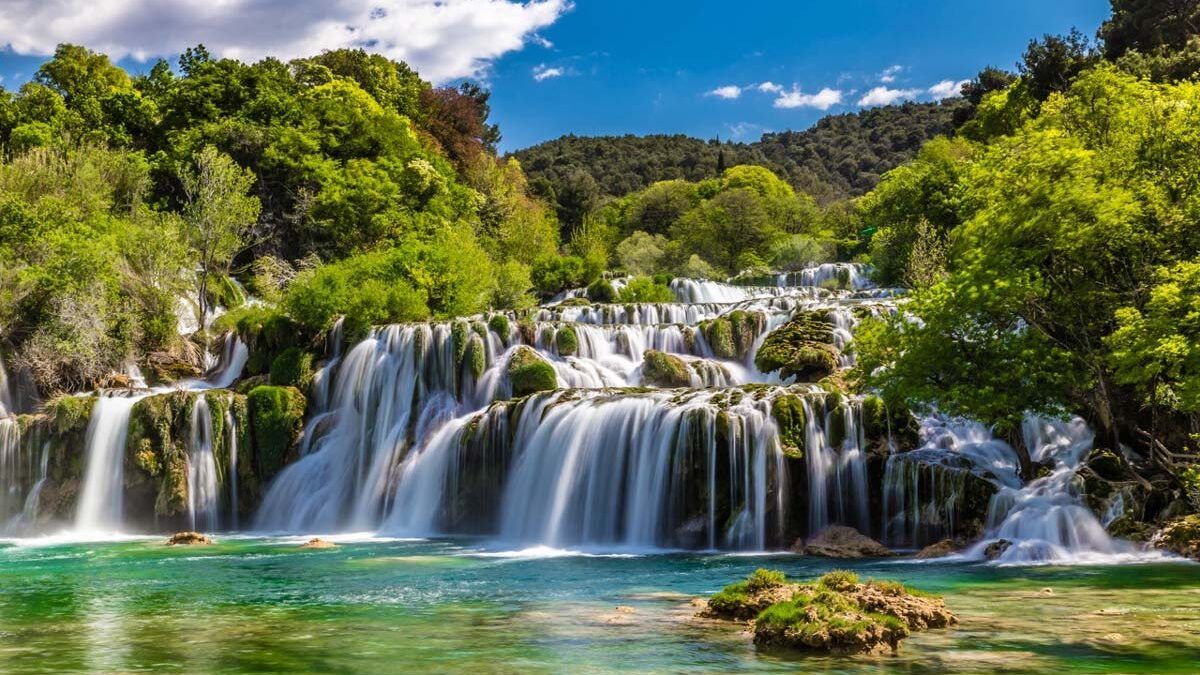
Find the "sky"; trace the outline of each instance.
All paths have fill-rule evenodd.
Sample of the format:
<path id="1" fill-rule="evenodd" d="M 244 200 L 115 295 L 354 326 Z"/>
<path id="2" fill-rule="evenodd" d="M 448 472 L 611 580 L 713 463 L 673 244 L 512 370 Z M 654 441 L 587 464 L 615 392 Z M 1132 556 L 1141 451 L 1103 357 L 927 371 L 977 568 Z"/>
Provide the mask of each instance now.
<path id="1" fill-rule="evenodd" d="M 663 0 L 219 0 L 0 0 L 0 83 L 12 90 L 28 79 L 59 42 L 75 42 L 108 54 L 129 71 L 144 72 L 160 56 L 171 60 L 186 47 L 202 42 L 215 54 L 253 61 L 268 54 L 288 59 L 331 48 L 360 46 L 415 65 L 423 76 L 440 84 L 470 78 L 492 89 L 492 118 L 503 132 L 502 150 L 510 151 L 564 135 L 677 133 L 750 142 L 765 132 L 807 128 L 822 116 L 906 100 L 928 101 L 955 94 L 960 83 L 990 64 L 1012 69 L 1030 38 L 1078 27 L 1090 35 L 1108 14 L 1108 0 L 821 0 L 742 0 L 738 2 Z"/>

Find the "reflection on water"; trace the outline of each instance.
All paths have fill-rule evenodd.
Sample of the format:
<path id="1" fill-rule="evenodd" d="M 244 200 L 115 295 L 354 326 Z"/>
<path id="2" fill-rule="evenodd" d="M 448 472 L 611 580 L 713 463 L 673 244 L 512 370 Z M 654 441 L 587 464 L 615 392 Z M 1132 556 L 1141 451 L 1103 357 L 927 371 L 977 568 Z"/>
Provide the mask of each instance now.
<path id="1" fill-rule="evenodd" d="M 756 651 L 745 632 L 696 619 L 691 601 L 764 564 L 804 578 L 833 568 L 832 561 L 797 557 L 670 555 L 598 557 L 559 552 L 554 555 L 497 555 L 470 542 L 377 541 L 349 536 L 334 550 L 300 550 L 297 539 L 230 538 L 205 548 L 168 548 L 154 540 L 0 547 L 0 670 L 28 672 L 123 672 L 138 670 L 199 672 L 304 671 L 428 671 L 537 672 L 579 670 L 596 672 L 763 671 L 1043 672 L 1050 671 L 1191 672 L 1200 642 L 1200 572 L 1191 564 L 1012 569 L 965 564 L 858 563 L 850 565 L 866 576 L 895 578 L 943 595 L 962 621 L 952 630 L 920 633 L 907 640 L 899 656 L 838 659 Z"/>

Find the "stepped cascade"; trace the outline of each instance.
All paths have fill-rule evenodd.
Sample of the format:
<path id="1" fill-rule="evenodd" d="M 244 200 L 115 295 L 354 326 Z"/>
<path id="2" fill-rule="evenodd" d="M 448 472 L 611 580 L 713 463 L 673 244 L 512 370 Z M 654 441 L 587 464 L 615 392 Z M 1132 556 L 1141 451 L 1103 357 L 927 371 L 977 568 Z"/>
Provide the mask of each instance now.
<path id="1" fill-rule="evenodd" d="M 125 508 L 151 488 L 155 522 L 175 522 L 192 529 L 303 533 L 370 532 L 407 537 L 479 535 L 504 545 L 605 550 L 763 550 L 784 548 L 833 524 L 848 525 L 899 548 L 920 546 L 947 537 L 983 538 L 967 555 L 980 558 L 988 542 L 1008 541 L 1001 562 L 1032 562 L 1129 553 L 1127 546 L 1111 539 L 1072 487 L 1074 473 L 1092 445 L 1086 426 L 1029 419 L 1024 435 L 1035 460 L 1052 469 L 1039 479 L 1022 480 L 1017 453 L 980 424 L 932 416 L 898 430 L 878 399 L 845 395 L 835 376 L 854 364 L 853 334 L 861 318 L 899 311 L 901 292 L 873 287 L 863 266 L 840 263 L 787 273 L 738 277 L 726 282 L 676 278 L 670 283 L 676 302 L 593 304 L 581 288 L 530 311 L 487 314 L 453 321 L 380 326 L 348 345 L 340 319 L 327 334 L 323 359 L 306 388 L 308 401 L 294 456 L 266 471 L 243 396 L 232 393 L 252 355 L 242 336 L 229 334 L 210 352 L 206 376 L 148 389 L 133 363 L 125 369 L 133 388 L 104 390 L 89 400 L 86 431 L 81 433 L 83 471 L 72 523 L 76 533 L 117 533 L 147 520 Z M 5 379 L 0 379 L 0 512 L 6 532 L 28 531 L 37 521 L 53 445 L 21 433 Z"/>

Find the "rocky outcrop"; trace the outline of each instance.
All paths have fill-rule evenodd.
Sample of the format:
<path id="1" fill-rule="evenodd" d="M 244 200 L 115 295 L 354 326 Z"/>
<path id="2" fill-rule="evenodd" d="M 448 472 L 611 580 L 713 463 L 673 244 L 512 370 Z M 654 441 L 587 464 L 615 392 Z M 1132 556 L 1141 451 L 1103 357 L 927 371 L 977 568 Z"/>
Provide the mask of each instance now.
<path id="1" fill-rule="evenodd" d="M 521 397 L 541 391 L 554 390 L 558 385 L 556 373 L 551 365 L 532 348 L 525 346 L 520 346 L 513 353 L 509 360 L 507 373 L 512 389 L 512 396 Z"/>
<path id="2" fill-rule="evenodd" d="M 332 542 L 318 538 L 313 538 L 299 547 L 302 549 L 330 549 L 335 548 L 338 546 Z"/>
<path id="3" fill-rule="evenodd" d="M 956 552 L 958 548 L 953 540 L 949 539 L 944 539 L 924 547 L 914 556 L 917 559 L 927 559 L 943 557 L 950 555 Z"/>
<path id="4" fill-rule="evenodd" d="M 766 316 L 760 312 L 748 312 L 741 310 L 734 310 L 717 318 L 699 323 L 698 329 L 717 358 L 742 361 L 746 359 L 757 338 L 766 328 Z"/>
<path id="5" fill-rule="evenodd" d="M 835 558 L 867 558 L 892 556 L 893 552 L 884 545 L 853 528 L 835 524 L 820 531 L 802 543 L 798 542 L 793 547 L 793 551 L 807 555 Z"/>
<path id="6" fill-rule="evenodd" d="M 246 398 L 255 452 L 256 472 L 263 484 L 270 481 L 289 460 L 303 430 L 303 421 L 306 403 L 304 395 L 293 387 L 260 386 L 250 391 Z"/>
<path id="7" fill-rule="evenodd" d="M 1155 548 L 1193 559 L 1200 560 L 1200 513 L 1175 519 L 1170 522 L 1152 538 L 1151 543 Z"/>
<path id="8" fill-rule="evenodd" d="M 700 613 L 702 617 L 736 621 L 750 621 L 756 646 L 770 648 L 779 647 L 839 654 L 884 653 L 897 650 L 902 640 L 913 631 L 947 627 L 957 622 L 941 599 L 913 591 L 894 581 L 869 581 L 863 584 L 852 572 L 834 571 L 809 584 L 790 582 L 782 573 L 760 569 L 744 581 L 730 585 L 708 600 Z"/>
<path id="9" fill-rule="evenodd" d="M 984 549 L 984 557 L 988 560 L 995 560 L 999 558 L 1012 546 L 1012 541 L 1005 539 L 998 539 L 988 544 Z"/>
<path id="10" fill-rule="evenodd" d="M 768 334 L 755 355 L 755 364 L 759 371 L 765 373 L 778 372 L 782 378 L 796 377 L 797 381 L 816 382 L 836 371 L 838 367 L 838 351 L 833 344 L 833 324 L 829 319 L 828 312 L 818 310 L 798 313 L 784 325 Z"/>

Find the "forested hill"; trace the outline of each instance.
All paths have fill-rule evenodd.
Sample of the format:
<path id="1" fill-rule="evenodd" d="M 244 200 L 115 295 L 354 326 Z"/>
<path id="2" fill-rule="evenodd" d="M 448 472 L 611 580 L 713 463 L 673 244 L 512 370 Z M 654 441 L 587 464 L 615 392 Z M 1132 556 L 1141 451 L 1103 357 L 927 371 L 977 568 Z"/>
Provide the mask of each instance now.
<path id="1" fill-rule="evenodd" d="M 581 137 L 569 135 L 515 152 L 532 182 L 548 181 L 555 195 L 564 196 L 590 192 L 618 196 L 645 188 L 656 181 L 673 179 L 700 180 L 718 175 L 719 155 L 724 154 L 724 165 L 761 164 L 786 177 L 791 185 L 812 195 L 821 203 L 866 193 L 876 185 L 881 174 L 912 158 L 925 140 L 952 131 L 956 112 L 968 105 L 963 100 L 955 99 L 940 103 L 907 103 L 824 117 L 808 130 L 770 133 L 753 143 L 720 143 L 679 135 Z"/>

